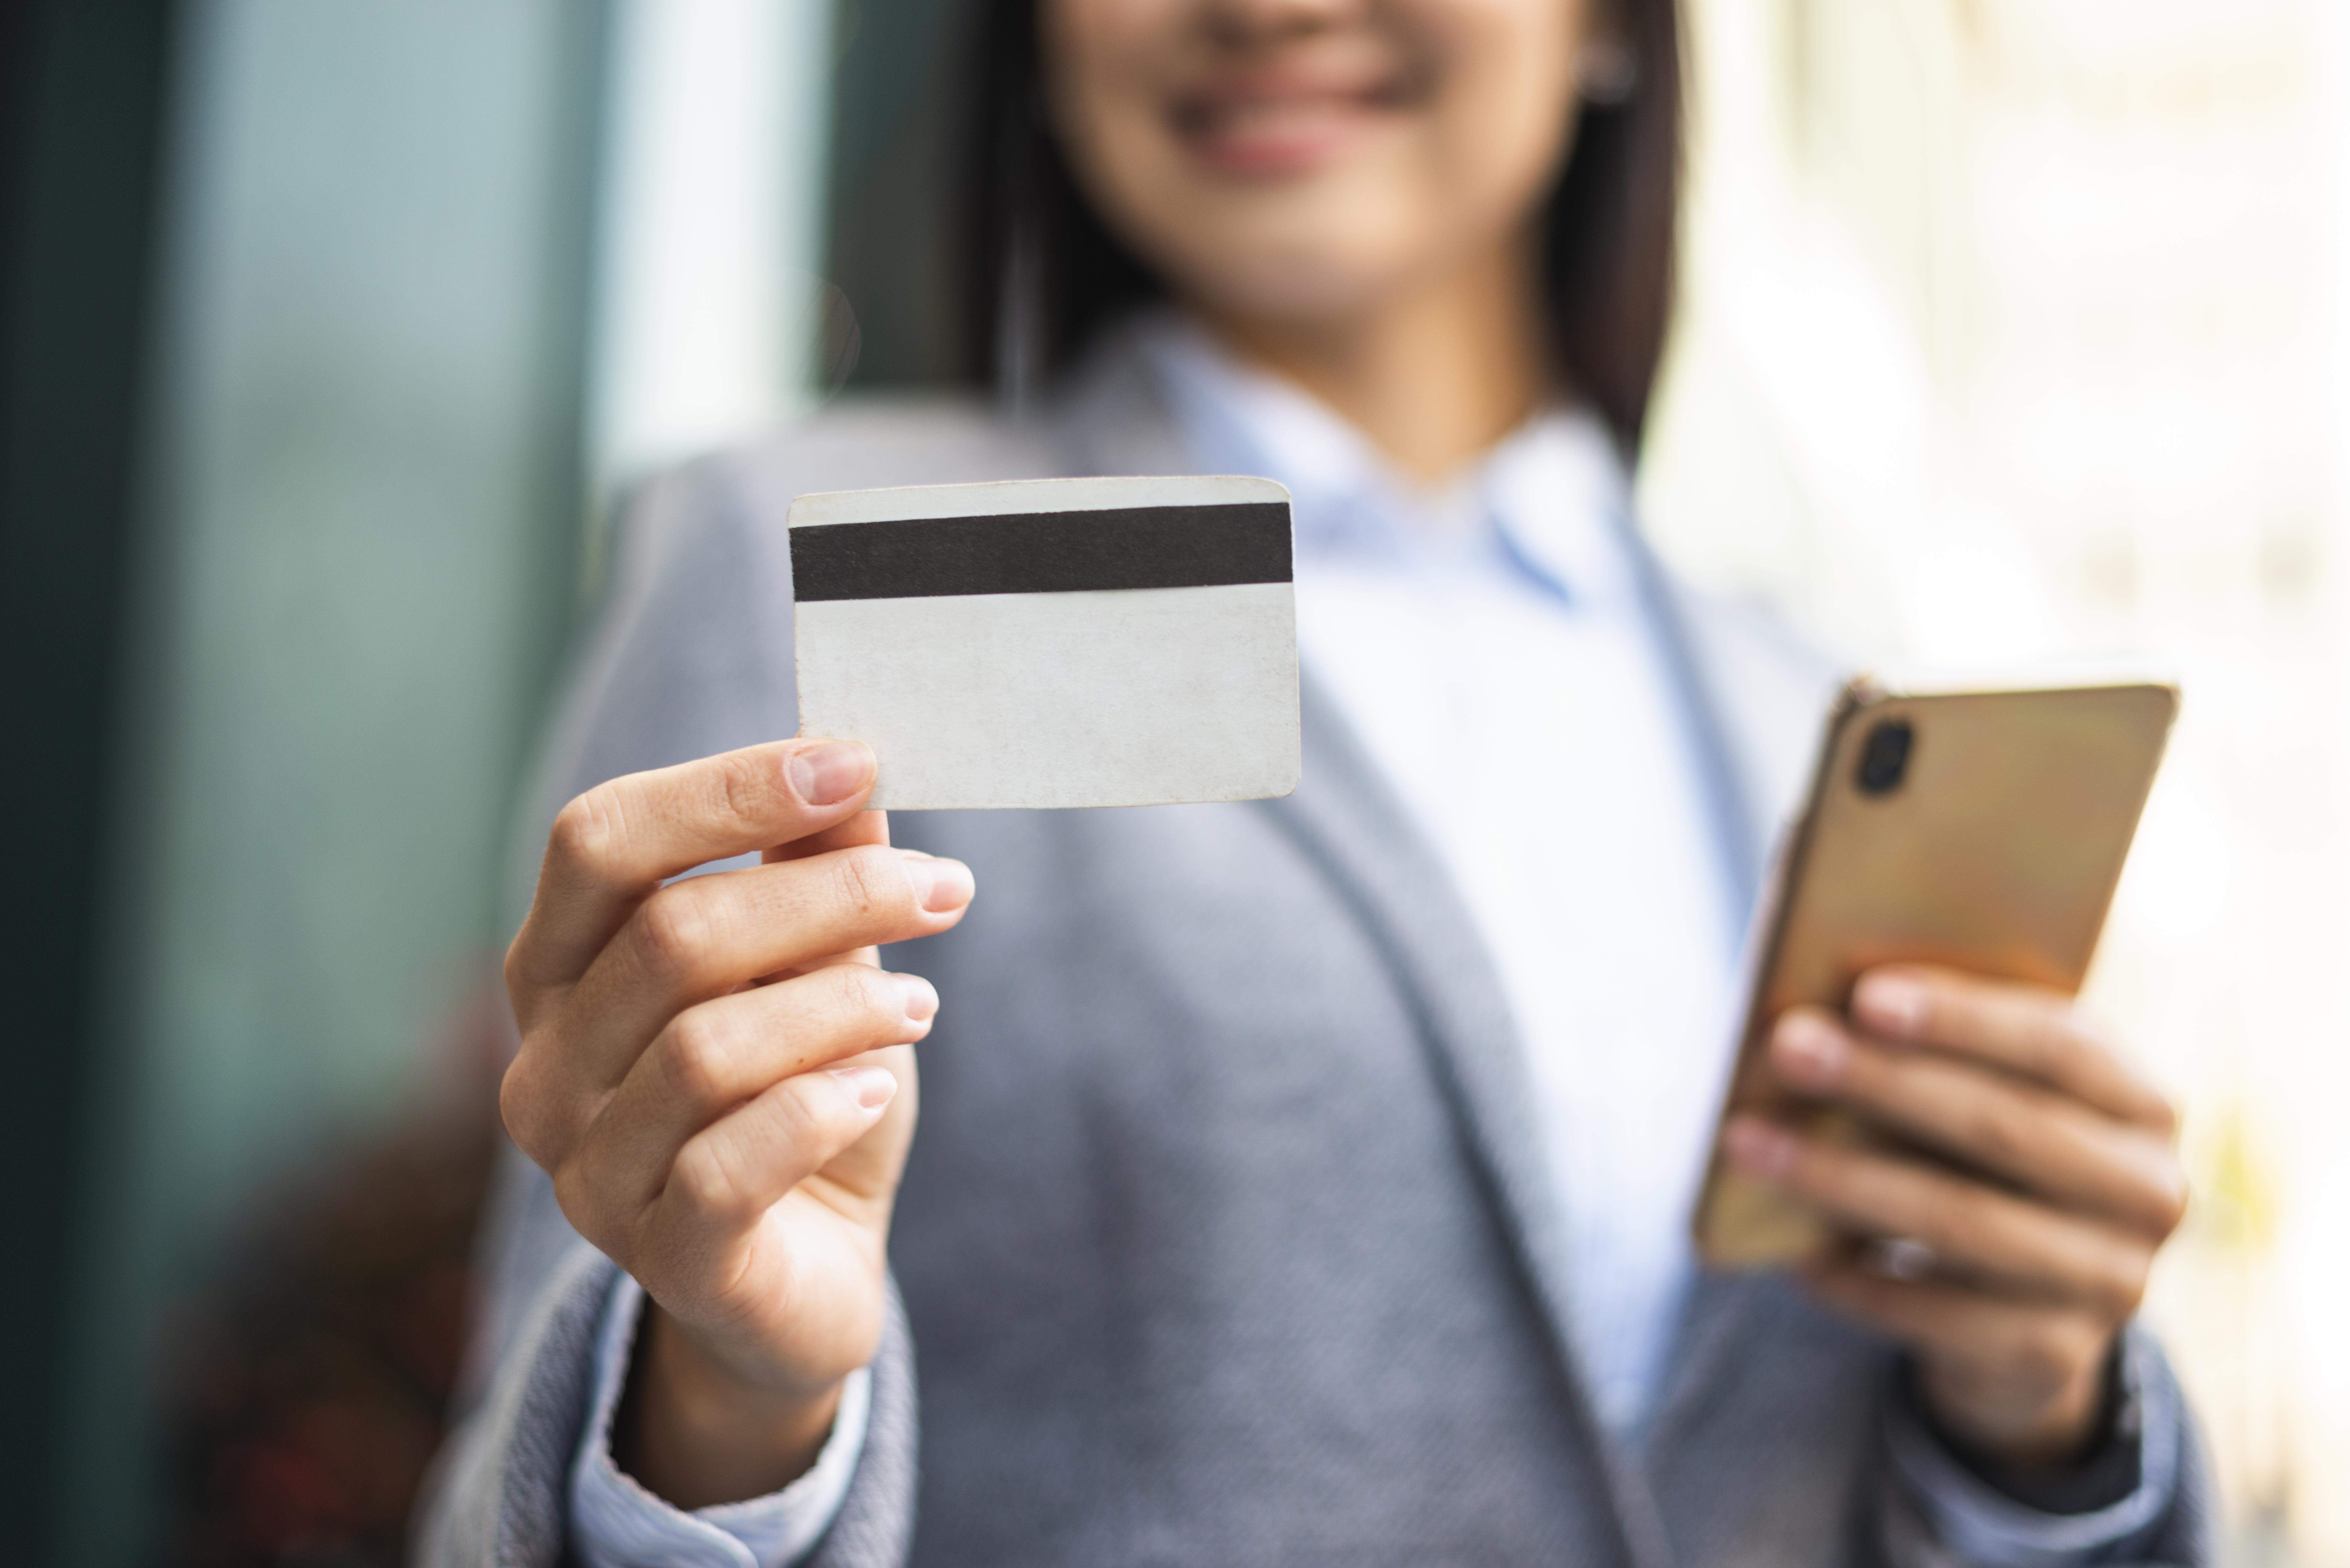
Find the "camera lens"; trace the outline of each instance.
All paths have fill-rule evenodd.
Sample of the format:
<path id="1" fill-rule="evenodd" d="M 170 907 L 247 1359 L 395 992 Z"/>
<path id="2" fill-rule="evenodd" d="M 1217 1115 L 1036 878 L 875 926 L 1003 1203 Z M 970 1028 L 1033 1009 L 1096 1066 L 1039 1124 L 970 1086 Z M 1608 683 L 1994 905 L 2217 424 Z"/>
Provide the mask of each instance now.
<path id="1" fill-rule="evenodd" d="M 1866 736 L 1862 748 L 1856 779 L 1858 789 L 1866 794 L 1881 795 L 1896 790 L 1903 780 L 1913 746 L 1915 731 L 1907 720 L 1890 719 L 1878 722 Z"/>

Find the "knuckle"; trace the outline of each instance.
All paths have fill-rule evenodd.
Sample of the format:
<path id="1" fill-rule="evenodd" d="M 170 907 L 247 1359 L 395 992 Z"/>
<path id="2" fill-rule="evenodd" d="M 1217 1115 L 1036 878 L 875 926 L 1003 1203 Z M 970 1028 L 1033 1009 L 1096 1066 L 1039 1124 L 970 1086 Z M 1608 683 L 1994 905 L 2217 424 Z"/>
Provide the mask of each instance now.
<path id="1" fill-rule="evenodd" d="M 712 935 L 709 911 L 690 883 L 681 883 L 660 889 L 644 902 L 635 917 L 639 946 L 649 969 L 667 980 L 684 982 L 696 972 Z"/>
<path id="2" fill-rule="evenodd" d="M 835 866 L 836 893 L 847 911 L 861 925 L 894 916 L 910 902 L 911 889 L 896 853 L 881 846 L 865 846 L 841 854 Z"/>
<path id="3" fill-rule="evenodd" d="M 607 866 L 612 858 L 620 819 L 614 791 L 609 784 L 600 784 L 573 798 L 558 811 L 549 835 L 550 854 L 594 871 Z"/>
<path id="4" fill-rule="evenodd" d="M 510 1139 L 525 1155 L 535 1158 L 535 1127 L 530 1117 L 529 1093 L 523 1057 L 517 1056 L 502 1075 L 498 1091 L 498 1105 L 501 1122 Z"/>
<path id="5" fill-rule="evenodd" d="M 713 758 L 712 810 L 734 828 L 749 830 L 762 826 L 772 815 L 770 808 L 775 794 L 775 767 L 750 754 L 738 752 Z"/>
<path id="6" fill-rule="evenodd" d="M 544 1167 L 551 1151 L 543 1108 L 544 1095 L 534 1066 L 535 1055 L 525 1049 L 510 1064 L 500 1080 L 499 1097 L 500 1118 L 511 1140 L 527 1157 Z"/>
<path id="7" fill-rule="evenodd" d="M 818 1092 L 806 1075 L 788 1082 L 776 1096 L 775 1107 L 784 1143 L 797 1151 L 810 1149 L 822 1142 L 825 1120 L 821 1107 L 814 1097 Z"/>
<path id="8" fill-rule="evenodd" d="M 832 964 L 827 972 L 827 983 L 832 988 L 832 1004 L 848 1016 L 876 1023 L 893 1021 L 903 1012 L 901 1004 L 879 970 L 863 962 Z"/>
<path id="9" fill-rule="evenodd" d="M 530 967 L 525 940 L 527 930 L 518 932 L 506 950 L 501 967 L 501 976 L 509 1002 L 520 1015 L 525 997 L 531 988 Z"/>
<path id="10" fill-rule="evenodd" d="M 689 1209 L 703 1216 L 723 1220 L 746 1218 L 751 1196 L 734 1164 L 714 1140 L 696 1139 L 681 1151 L 670 1172 L 671 1188 Z"/>
<path id="11" fill-rule="evenodd" d="M 1984 1101 L 1974 1106 L 1961 1117 L 1962 1137 L 1970 1153 L 1998 1168 L 2007 1170 L 2028 1168 L 2037 1143 L 2017 1106 Z"/>
<path id="12" fill-rule="evenodd" d="M 775 1097 L 775 1122 L 777 1129 L 776 1145 L 789 1151 L 789 1163 L 804 1169 L 814 1169 L 843 1142 L 839 1136 L 843 1097 L 824 1073 L 810 1073 L 787 1081 Z"/>
<path id="13" fill-rule="evenodd" d="M 679 1015 L 663 1030 L 656 1062 L 664 1081 L 677 1096 L 697 1107 L 714 1107 L 732 1100 L 734 1077 L 729 1033 L 705 1011 L 696 1010 Z"/>

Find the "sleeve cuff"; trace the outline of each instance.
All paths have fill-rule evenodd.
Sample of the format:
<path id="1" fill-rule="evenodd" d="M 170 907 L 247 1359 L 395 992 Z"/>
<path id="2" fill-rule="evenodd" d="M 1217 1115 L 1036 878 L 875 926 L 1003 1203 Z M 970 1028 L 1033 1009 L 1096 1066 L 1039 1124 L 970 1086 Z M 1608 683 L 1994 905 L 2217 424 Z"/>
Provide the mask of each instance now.
<path id="1" fill-rule="evenodd" d="M 589 1417 L 572 1467 L 567 1510 L 574 1551 L 583 1568 L 619 1568 L 655 1561 L 688 1568 L 788 1568 L 806 1556 L 828 1530 L 847 1495 L 865 1441 L 871 1399 L 869 1370 L 861 1368 L 847 1378 L 832 1432 L 809 1471 L 778 1492 L 743 1501 L 685 1512 L 664 1501 L 619 1469 L 611 1455 L 610 1435 L 645 1298 L 635 1280 L 621 1272 L 607 1299 L 596 1334 Z"/>
<path id="2" fill-rule="evenodd" d="M 2037 1510 L 1998 1490 L 1970 1470 L 1903 1400 L 1894 1399 L 1887 1407 L 1887 1433 L 1892 1463 L 1901 1481 L 1940 1541 L 1958 1557 L 1987 1568 L 2070 1568 L 2114 1554 L 2157 1529 L 2167 1514 L 2177 1484 L 2184 1419 L 2180 1396 L 2135 1325 L 2123 1338 L 2118 1367 L 2121 1383 L 2120 1416 L 2124 1433 L 2134 1424 L 2138 1464 L 2136 1489 L 2109 1505 L 2084 1513 L 2060 1514 Z"/>

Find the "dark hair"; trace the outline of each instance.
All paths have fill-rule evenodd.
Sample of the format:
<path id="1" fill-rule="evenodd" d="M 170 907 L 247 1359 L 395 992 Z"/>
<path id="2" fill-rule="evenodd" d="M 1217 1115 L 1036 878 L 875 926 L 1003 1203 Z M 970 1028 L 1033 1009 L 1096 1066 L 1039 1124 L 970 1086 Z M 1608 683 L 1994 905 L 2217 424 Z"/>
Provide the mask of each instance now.
<path id="1" fill-rule="evenodd" d="M 1104 225 L 1075 182 L 1045 114 L 1035 0 L 980 0 L 976 94 L 969 110 L 961 222 L 962 351 L 965 378 L 1003 389 L 1050 375 L 1068 364 L 1104 323 L 1165 293 L 1163 283 Z M 1585 101 L 1570 159 L 1546 202 L 1542 264 L 1555 365 L 1565 382 L 1596 410 L 1627 455 L 1636 450 L 1663 345 L 1671 302 L 1680 166 L 1681 77 L 1677 0 L 1616 0 L 1615 10 L 1631 62 L 1629 91 L 1616 101 Z"/>

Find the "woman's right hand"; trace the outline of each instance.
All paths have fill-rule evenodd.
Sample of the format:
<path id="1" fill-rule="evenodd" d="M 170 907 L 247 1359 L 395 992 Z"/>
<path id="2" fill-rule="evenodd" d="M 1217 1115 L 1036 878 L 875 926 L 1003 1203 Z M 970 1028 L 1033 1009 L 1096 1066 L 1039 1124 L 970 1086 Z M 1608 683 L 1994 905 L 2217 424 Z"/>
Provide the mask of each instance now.
<path id="1" fill-rule="evenodd" d="M 889 847 L 883 814 L 859 811 L 875 778 L 873 753 L 859 742 L 794 739 L 610 781 L 572 800 L 556 818 L 533 907 L 504 963 L 522 1044 L 500 1091 L 504 1123 L 520 1148 L 549 1172 L 561 1210 L 579 1233 L 636 1277 L 650 1297 L 615 1440 L 623 1467 L 678 1507 L 699 1507 L 773 1491 L 807 1468 L 829 1431 L 843 1379 L 876 1354 L 884 1315 L 888 1222 L 916 1115 L 913 1044 L 928 1033 L 939 999 L 925 980 L 880 971 L 873 947 L 945 930 L 962 917 L 974 888 L 964 865 Z M 756 850 L 760 866 L 671 882 L 691 867 Z"/>

